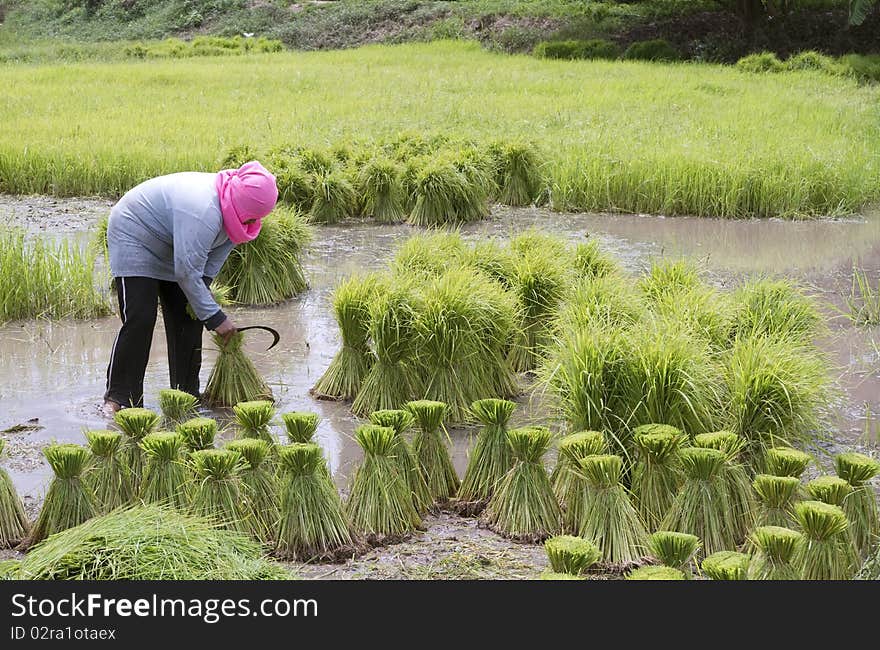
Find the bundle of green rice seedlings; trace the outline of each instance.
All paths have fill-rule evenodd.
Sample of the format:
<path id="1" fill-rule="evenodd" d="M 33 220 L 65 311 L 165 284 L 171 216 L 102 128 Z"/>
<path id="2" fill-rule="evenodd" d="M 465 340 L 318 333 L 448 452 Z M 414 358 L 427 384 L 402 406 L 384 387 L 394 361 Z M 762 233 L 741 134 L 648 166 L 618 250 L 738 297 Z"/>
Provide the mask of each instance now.
<path id="1" fill-rule="evenodd" d="M 798 499 L 801 485 L 799 479 L 791 476 L 777 476 L 766 474 L 757 474 L 754 479 L 752 484 L 759 501 L 759 505 L 756 517 L 756 523 L 761 526 L 773 526 L 788 527 L 793 525 L 793 506 Z"/>
<path id="2" fill-rule="evenodd" d="M 272 391 L 243 349 L 243 332 L 236 332 L 226 341 L 220 336 L 215 334 L 213 338 L 219 349 L 219 354 L 209 376 L 202 398 L 204 403 L 211 407 L 230 407 L 241 402 L 272 399 Z"/>
<path id="3" fill-rule="evenodd" d="M 845 509 L 845 503 L 848 498 L 853 492 L 853 487 L 845 480 L 837 476 L 823 475 L 809 481 L 806 485 L 807 492 L 813 500 L 841 507 Z"/>
<path id="4" fill-rule="evenodd" d="M 582 459 L 581 466 L 589 484 L 584 501 L 583 514 L 577 534 L 596 543 L 605 561 L 617 565 L 635 563 L 647 553 L 648 533 L 626 490 L 620 482 L 623 468 L 623 458 L 615 455 L 595 455 Z"/>
<path id="5" fill-rule="evenodd" d="M 467 249 L 459 230 L 433 230 L 427 233 L 415 235 L 404 242 L 396 251 L 390 267 L 396 276 L 414 278 L 423 282 L 440 276 L 452 267 L 458 267 Z"/>
<path id="6" fill-rule="evenodd" d="M 531 204 L 538 198 L 544 182 L 541 166 L 540 154 L 535 146 L 526 142 L 494 143 L 489 150 L 494 159 L 497 172 L 496 182 L 500 189 L 499 194 L 499 201 L 503 204 L 511 206 L 526 206 Z"/>
<path id="7" fill-rule="evenodd" d="M 312 223 L 334 224 L 344 219 L 354 216 L 357 205 L 357 194 L 353 186 L 344 173 L 338 170 L 316 174 L 314 178 L 315 184 L 314 200 L 309 213 Z"/>
<path id="8" fill-rule="evenodd" d="M 414 323 L 419 307 L 418 296 L 409 283 L 399 282 L 390 286 L 373 300 L 369 306 L 370 319 L 369 330 L 375 353 L 375 359 L 360 388 L 352 406 L 352 413 L 364 417 L 374 410 L 397 409 L 415 395 L 418 379 L 415 372 L 413 355 Z"/>
<path id="9" fill-rule="evenodd" d="M 190 459 L 196 478 L 191 504 L 191 510 L 194 514 L 211 519 L 223 528 L 250 534 L 252 531 L 251 518 L 247 516 L 244 506 L 240 475 L 243 465 L 241 455 L 236 451 L 229 449 L 208 449 L 192 452 Z"/>
<path id="10" fill-rule="evenodd" d="M 463 249 L 457 256 L 457 260 L 463 265 L 477 269 L 494 281 L 503 289 L 507 290 L 512 286 L 515 275 L 516 257 L 508 247 L 494 240 L 480 240 Z"/>
<path id="11" fill-rule="evenodd" d="M 475 147 L 465 147 L 450 155 L 450 161 L 453 167 L 465 178 L 469 191 L 463 196 L 460 211 L 460 221 L 465 222 L 478 221 L 489 216 L 489 200 L 497 195 L 498 189 L 495 183 L 495 171 L 492 159 L 482 154 Z"/>
<path id="12" fill-rule="evenodd" d="M 719 450 L 708 448 L 685 448 L 678 453 L 685 476 L 685 480 L 672 505 L 661 523 L 662 529 L 693 534 L 701 539 L 706 553 L 710 554 L 718 551 L 736 547 L 737 521 L 732 515 L 723 474 L 726 455 Z"/>
<path id="13" fill-rule="evenodd" d="M 434 502 L 446 502 L 455 496 L 459 486 L 459 482 L 445 440 L 449 437 L 443 424 L 449 409 L 445 403 L 431 400 L 414 400 L 406 403 L 404 407 L 412 416 L 417 427 L 412 444 L 412 452 L 418 464 L 421 473 L 427 485 L 429 493 Z"/>
<path id="14" fill-rule="evenodd" d="M 687 329 L 692 335 L 708 343 L 713 351 L 723 351 L 729 347 L 732 319 L 728 296 L 712 288 L 700 286 L 659 294 L 653 305 L 654 312 L 660 317 Z"/>
<path id="15" fill-rule="evenodd" d="M 108 252 L 108 246 L 107 233 L 109 221 L 109 215 L 105 215 L 99 219 L 96 228 L 89 245 L 91 251 L 96 255 L 104 255 L 105 259 L 109 259 L 107 254 Z"/>
<path id="16" fill-rule="evenodd" d="M 375 158 L 359 170 L 357 181 L 357 186 L 363 207 L 364 215 L 382 223 L 395 223 L 405 219 L 405 202 L 403 186 L 401 182 L 401 169 L 399 165 L 390 159 L 382 158 Z"/>
<path id="17" fill-rule="evenodd" d="M 193 395 L 177 389 L 163 389 L 159 391 L 159 404 L 164 420 L 165 427 L 175 427 L 179 424 L 195 416 L 198 399 Z"/>
<path id="18" fill-rule="evenodd" d="M 218 429 L 217 422 L 209 418 L 199 417 L 190 419 L 180 424 L 176 430 L 181 436 L 187 452 L 191 452 L 213 448 L 215 439 Z"/>
<path id="19" fill-rule="evenodd" d="M 639 287 L 648 299 L 655 302 L 665 295 L 696 288 L 702 285 L 696 265 L 686 260 L 660 260 L 652 262 L 650 269 L 639 281 Z"/>
<path id="20" fill-rule="evenodd" d="M 842 508 L 817 501 L 803 501 L 795 504 L 795 517 L 806 539 L 797 551 L 795 563 L 800 569 L 802 580 L 850 580 L 858 568 L 857 552 L 851 538 L 847 518 Z"/>
<path id="21" fill-rule="evenodd" d="M 84 447 L 72 444 L 54 444 L 45 448 L 43 452 L 54 474 L 37 519 L 26 538 L 20 543 L 19 550 L 25 550 L 38 543 L 53 534 L 81 524 L 97 514 L 94 494 L 87 482 L 83 480 L 83 474 L 90 452 Z"/>
<path id="22" fill-rule="evenodd" d="M 290 443 L 308 443 L 312 442 L 321 418 L 316 413 L 302 411 L 304 412 L 288 412 L 281 415 L 287 437 Z"/>
<path id="23" fill-rule="evenodd" d="M 589 328 L 612 327 L 632 327 L 644 319 L 647 314 L 643 299 L 626 277 L 618 275 L 607 275 L 579 281 L 564 304 L 560 308 L 558 317 L 554 325 L 556 332 L 577 331 Z"/>
<path id="24" fill-rule="evenodd" d="M 480 514 L 513 464 L 513 454 L 507 442 L 508 422 L 516 406 L 515 402 L 493 398 L 474 401 L 471 405 L 471 412 L 483 425 L 477 436 L 463 479 L 457 493 L 456 507 L 460 514 L 471 516 Z"/>
<path id="25" fill-rule="evenodd" d="M 296 162 L 293 162 L 274 172 L 278 193 L 278 200 L 283 203 L 306 214 L 311 209 L 315 198 L 315 186 L 314 177 L 306 172 Z"/>
<path id="26" fill-rule="evenodd" d="M 814 300 L 803 293 L 790 279 L 761 279 L 748 282 L 733 294 L 734 312 L 733 335 L 739 338 L 747 338 L 759 336 L 767 337 L 777 341 L 789 340 L 808 344 L 824 330 L 822 314 Z"/>
<path id="27" fill-rule="evenodd" d="M 810 455 L 802 451 L 788 447 L 774 447 L 766 450 L 765 457 L 765 464 L 767 472 L 775 476 L 779 476 L 792 477 L 800 479 L 813 458 Z"/>
<path id="28" fill-rule="evenodd" d="M 650 565 L 637 568 L 630 572 L 626 577 L 627 580 L 687 580 L 685 574 L 680 570 L 666 566 L 652 566 Z"/>
<path id="29" fill-rule="evenodd" d="M 114 431 L 92 430 L 85 433 L 91 455 L 88 460 L 84 476 L 95 496 L 96 509 L 102 514 L 110 511 L 130 501 L 133 496 L 129 471 L 121 459 L 120 449 L 122 442 L 122 434 Z"/>
<path id="30" fill-rule="evenodd" d="M 245 439 L 260 439 L 270 444 L 275 444 L 275 438 L 268 427 L 275 415 L 275 409 L 272 402 L 264 400 L 238 402 L 233 406 L 234 418 L 238 428 L 238 437 Z"/>
<path id="31" fill-rule="evenodd" d="M 168 432 L 149 433 L 142 441 L 141 445 L 147 456 L 147 464 L 140 488 L 139 497 L 142 501 L 149 503 L 166 502 L 173 507 L 181 511 L 186 511 L 189 506 L 189 489 L 187 471 L 182 459 L 183 439 L 179 434 Z"/>
<path id="32" fill-rule="evenodd" d="M 853 488 L 852 494 L 845 500 L 843 507 L 851 526 L 851 532 L 857 549 L 863 559 L 869 554 L 880 533 L 880 515 L 876 497 L 870 482 L 880 471 L 880 464 L 872 458 L 860 453 L 844 453 L 835 456 L 835 465 L 838 476 L 848 482 Z"/>
<path id="33" fill-rule="evenodd" d="M 674 431 L 639 431 L 634 434 L 634 440 L 637 451 L 637 457 L 632 476 L 632 496 L 638 508 L 639 513 L 649 529 L 656 529 L 671 506 L 683 479 L 681 469 L 678 463 L 678 454 L 685 437 L 681 432 L 670 427 Z"/>
<path id="34" fill-rule="evenodd" d="M 414 423 L 413 415 L 409 411 L 401 409 L 393 410 L 377 410 L 369 415 L 372 424 L 391 428 L 395 434 L 395 443 L 392 453 L 398 466 L 398 470 L 408 488 L 415 510 L 421 515 L 426 513 L 433 505 L 433 500 L 417 458 L 405 439 L 404 434 Z"/>
<path id="35" fill-rule="evenodd" d="M 407 223 L 418 226 L 438 226 L 466 222 L 472 219 L 471 208 L 478 201 L 479 193 L 476 188 L 469 183 L 465 175 L 458 171 L 452 163 L 446 159 L 428 160 L 418 171 L 413 184 L 412 197 L 413 205 Z"/>
<path id="36" fill-rule="evenodd" d="M 240 473 L 243 497 L 251 520 L 252 529 L 257 539 L 266 545 L 274 542 L 280 517 L 279 504 L 279 487 L 276 475 L 267 459 L 270 452 L 270 446 L 266 441 L 259 439 L 244 439 L 230 442 L 225 447 L 240 454 L 245 463 Z"/>
<path id="37" fill-rule="evenodd" d="M 413 505 L 410 491 L 399 469 L 394 453 L 397 438 L 393 429 L 374 425 L 361 425 L 356 429 L 355 438 L 364 451 L 364 461 L 355 471 L 348 500 L 345 505 L 345 510 L 351 520 L 354 530 L 363 535 L 370 544 L 377 545 L 399 541 L 421 526 L 421 520 Z"/>
<path id="38" fill-rule="evenodd" d="M 800 547 L 804 542 L 803 534 L 785 527 L 775 526 L 762 526 L 755 529 L 750 536 L 750 542 L 757 550 L 753 556 L 749 571 L 749 579 L 756 580 L 800 580 L 800 572 L 794 562 Z"/>
<path id="39" fill-rule="evenodd" d="M 561 511 L 553 493 L 549 479 L 543 464 L 543 457 L 547 450 L 551 437 L 550 431 L 545 427 L 524 427 L 507 431 L 507 440 L 514 458 L 513 465 L 498 486 L 482 515 L 483 521 L 494 531 L 506 537 L 522 541 L 537 542 L 561 532 Z"/>
<path id="40" fill-rule="evenodd" d="M 589 569 L 601 559 L 601 553 L 595 544 L 586 539 L 569 535 L 558 535 L 545 540 L 544 546 L 553 572 L 582 575 L 587 573 Z"/>
<path id="41" fill-rule="evenodd" d="M 620 273 L 621 269 L 616 259 L 601 249 L 599 242 L 595 238 L 577 246 L 574 253 L 574 266 L 576 274 L 579 279 L 596 279 Z"/>
<path id="42" fill-rule="evenodd" d="M 597 431 L 582 431 L 565 436 L 559 441 L 557 462 L 550 477 L 551 484 L 555 495 L 562 508 L 563 514 L 563 530 L 577 533 L 582 519 L 586 492 L 589 488 L 589 484 L 581 469 L 581 461 L 589 456 L 606 454 L 608 450 L 604 434 Z"/>
<path id="43" fill-rule="evenodd" d="M 295 150 L 296 162 L 303 170 L 310 174 L 317 175 L 322 175 L 330 173 L 336 167 L 333 157 L 325 151 L 300 147 Z"/>
<path id="44" fill-rule="evenodd" d="M 0 561 L 0 581 L 7 580 L 14 580 L 21 579 L 20 569 L 21 561 L 12 559 Z"/>
<path id="45" fill-rule="evenodd" d="M 701 564 L 702 571 L 710 580 L 747 580 L 751 556 L 735 551 L 726 550 L 713 553 L 704 558 Z"/>
<path id="46" fill-rule="evenodd" d="M 325 463 L 319 446 L 313 443 L 294 442 L 279 449 L 281 480 L 280 519 L 274 531 L 275 544 L 275 554 L 282 558 L 304 561 L 340 559 L 345 556 L 354 556 L 357 546 L 351 526 L 344 512 L 340 498 L 333 485 L 324 474 Z"/>
<path id="47" fill-rule="evenodd" d="M 544 570 L 539 576 L 540 580 L 585 580 L 588 579 L 584 576 L 556 572 L 548 570 Z"/>
<path id="48" fill-rule="evenodd" d="M 145 463 L 145 455 L 140 443 L 146 435 L 155 431 L 160 421 L 160 416 L 152 411 L 142 408 L 126 408 L 117 412 L 114 417 L 114 422 L 120 429 L 124 436 L 119 453 L 120 461 L 127 470 L 130 481 L 132 495 L 136 495 L 139 491 Z"/>
<path id="49" fill-rule="evenodd" d="M 27 535 L 30 529 L 30 524 L 28 520 L 21 500 L 8 473 L 0 466 L 0 549 L 11 548 L 20 543 Z M 2 455 L 6 441 L 0 437 L 0 455 Z"/>
<path id="50" fill-rule="evenodd" d="M 690 566 L 700 548 L 700 540 L 695 535 L 673 531 L 658 530 L 648 537 L 648 549 L 651 555 L 657 559 L 664 565 L 682 571 L 685 575 L 690 575 Z"/>

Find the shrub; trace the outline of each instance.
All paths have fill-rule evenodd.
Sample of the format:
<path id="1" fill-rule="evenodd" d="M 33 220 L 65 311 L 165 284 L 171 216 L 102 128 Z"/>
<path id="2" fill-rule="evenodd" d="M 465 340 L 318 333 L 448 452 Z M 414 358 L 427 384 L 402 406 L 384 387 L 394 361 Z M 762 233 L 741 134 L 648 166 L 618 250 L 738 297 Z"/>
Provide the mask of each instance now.
<path id="1" fill-rule="evenodd" d="M 546 41 L 537 44 L 533 51 L 533 55 L 541 58 L 564 59 L 616 59 L 619 55 L 619 50 L 616 44 L 603 39 L 592 39 L 588 40 Z"/>
<path id="2" fill-rule="evenodd" d="M 656 39 L 644 41 L 636 41 L 629 46 L 624 53 L 623 58 L 629 60 L 658 61 L 676 61 L 680 59 L 680 53 L 668 42 L 662 39 Z"/>
<path id="3" fill-rule="evenodd" d="M 785 66 L 773 52 L 760 52 L 762 53 L 752 54 L 742 58 L 736 63 L 737 69 L 745 72 L 756 73 L 779 72 L 784 70 Z"/>

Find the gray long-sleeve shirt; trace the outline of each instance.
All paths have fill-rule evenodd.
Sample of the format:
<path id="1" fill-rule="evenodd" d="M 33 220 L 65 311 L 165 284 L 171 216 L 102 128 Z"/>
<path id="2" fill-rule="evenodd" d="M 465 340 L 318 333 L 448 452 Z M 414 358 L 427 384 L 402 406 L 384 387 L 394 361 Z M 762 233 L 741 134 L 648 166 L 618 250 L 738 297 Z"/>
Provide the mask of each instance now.
<path id="1" fill-rule="evenodd" d="M 202 277 L 215 278 L 233 247 L 224 229 L 218 194 L 215 188 L 216 173 L 183 172 L 153 178 L 129 190 L 112 208 L 107 231 L 111 273 L 116 277 L 137 276 L 176 282 L 181 287 L 196 315 L 211 330 L 225 318 Z"/>

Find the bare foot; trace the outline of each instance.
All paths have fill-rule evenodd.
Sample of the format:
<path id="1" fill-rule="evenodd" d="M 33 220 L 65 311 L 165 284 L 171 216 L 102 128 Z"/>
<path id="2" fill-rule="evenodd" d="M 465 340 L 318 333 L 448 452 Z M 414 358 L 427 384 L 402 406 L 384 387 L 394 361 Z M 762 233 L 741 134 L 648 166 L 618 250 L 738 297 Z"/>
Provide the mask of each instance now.
<path id="1" fill-rule="evenodd" d="M 113 419 L 116 413 L 122 408 L 121 405 L 111 400 L 106 400 L 101 408 L 101 412 L 103 416 L 109 419 Z"/>

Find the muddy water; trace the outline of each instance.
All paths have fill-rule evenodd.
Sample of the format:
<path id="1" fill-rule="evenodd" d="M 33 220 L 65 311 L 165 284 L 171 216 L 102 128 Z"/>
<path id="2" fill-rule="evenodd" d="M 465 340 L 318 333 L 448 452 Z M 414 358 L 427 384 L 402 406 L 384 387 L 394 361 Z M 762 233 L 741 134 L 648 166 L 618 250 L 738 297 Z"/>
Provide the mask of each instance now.
<path id="1" fill-rule="evenodd" d="M 853 263 L 867 268 L 875 278 L 880 270 L 880 215 L 845 221 L 733 221 L 624 215 L 561 215 L 541 209 L 498 209 L 490 220 L 461 229 L 466 238 L 507 237 L 532 226 L 578 241 L 594 235 L 631 270 L 641 269 L 658 256 L 689 256 L 699 258 L 715 283 L 724 285 L 743 275 L 782 274 L 798 279 L 824 300 L 838 306 L 849 289 Z M 256 364 L 273 386 L 279 410 L 313 410 L 323 418 L 316 436 L 342 489 L 361 453 L 351 437 L 357 423 L 344 404 L 312 399 L 307 392 L 331 361 L 339 342 L 329 303 L 336 282 L 356 271 L 383 267 L 399 243 L 419 231 L 406 227 L 354 223 L 320 229 L 305 262 L 312 289 L 289 303 L 275 308 L 232 310 L 238 325 L 267 324 L 279 329 L 282 341 L 269 354 L 262 351 L 267 342 L 256 332 L 247 345 Z M 77 323 L 27 322 L 0 327 L 0 430 L 37 419 L 38 430 L 3 434 L 9 441 L 5 464 L 21 492 L 33 503 L 45 489 L 50 473 L 38 450 L 51 440 L 81 442 L 83 429 L 107 426 L 97 411 L 103 391 L 107 360 L 117 327 L 116 317 Z M 840 442 L 855 444 L 864 426 L 865 404 L 880 413 L 880 362 L 872 344 L 874 332 L 856 329 L 837 318 L 824 345 L 837 365 L 844 396 L 836 411 Z M 0 219 L 59 236 L 82 236 L 110 206 L 103 201 L 0 197 Z M 147 406 L 156 408 L 156 392 L 167 384 L 166 348 L 160 318 L 145 379 Z M 454 460 L 459 473 L 465 468 L 470 431 L 452 430 Z M 521 422 L 538 418 L 541 404 L 524 397 L 518 416 Z M 207 336 L 202 381 L 206 380 L 215 355 Z"/>

